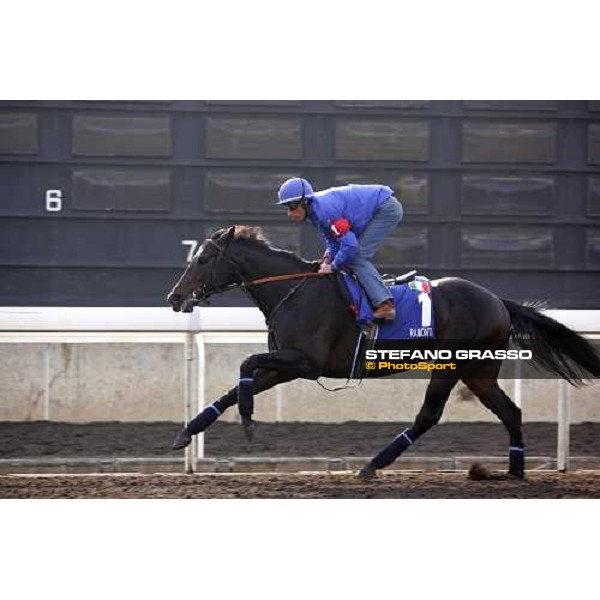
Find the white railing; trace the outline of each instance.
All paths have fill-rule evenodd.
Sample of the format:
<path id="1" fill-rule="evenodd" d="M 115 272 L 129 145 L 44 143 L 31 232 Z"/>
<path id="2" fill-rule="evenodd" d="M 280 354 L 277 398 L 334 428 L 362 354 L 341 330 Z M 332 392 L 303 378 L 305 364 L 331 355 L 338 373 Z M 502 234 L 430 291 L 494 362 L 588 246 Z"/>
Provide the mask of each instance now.
<path id="1" fill-rule="evenodd" d="M 200 411 L 206 406 L 205 389 L 206 370 L 204 345 L 214 343 L 267 343 L 267 331 L 263 315 L 255 308 L 227 308 L 207 307 L 197 308 L 190 314 L 175 313 L 169 308 L 26 307 L 0 307 L 0 343 L 182 343 L 184 351 L 184 419 L 187 423 L 196 411 Z M 557 464 L 558 470 L 567 470 L 569 466 L 569 419 L 570 387 L 559 380 L 557 398 L 558 425 Z M 600 333 L 600 310 L 551 310 L 547 314 L 582 334 L 594 337 Z M 204 435 L 194 437 L 194 444 L 186 450 L 186 471 L 193 471 L 195 459 L 204 457 Z M 515 399 L 520 406 L 521 398 L 520 381 L 516 380 Z M 194 386 L 192 379 L 195 365 L 198 376 Z M 197 397 L 194 403 L 193 392 L 195 387 Z"/>
<path id="2" fill-rule="evenodd" d="M 184 392 L 183 413 L 185 422 L 205 407 L 205 345 L 213 343 L 268 343 L 265 319 L 257 308 L 226 308 L 208 307 L 196 308 L 192 314 L 174 313 L 171 308 L 126 307 L 0 307 L 0 343 L 161 343 L 182 344 Z M 185 467 L 188 472 L 194 471 L 195 458 L 204 458 L 204 435 L 198 435 L 185 454 Z M 195 366 L 198 376 L 194 386 L 192 378 Z M 197 391 L 195 403 L 193 391 L 195 387 Z"/>

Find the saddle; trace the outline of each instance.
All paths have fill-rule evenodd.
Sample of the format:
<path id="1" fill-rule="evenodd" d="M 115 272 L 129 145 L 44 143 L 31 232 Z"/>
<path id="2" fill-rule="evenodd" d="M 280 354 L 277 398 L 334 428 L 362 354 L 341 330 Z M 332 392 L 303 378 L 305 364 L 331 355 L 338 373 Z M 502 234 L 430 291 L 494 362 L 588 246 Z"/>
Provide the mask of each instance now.
<path id="1" fill-rule="evenodd" d="M 398 276 L 384 276 L 384 282 L 389 288 L 395 304 L 397 317 L 394 321 L 381 324 L 375 334 L 378 339 L 412 339 L 435 338 L 433 311 L 433 299 L 432 284 L 427 277 L 417 275 L 417 271 L 413 270 Z M 349 310 L 363 331 L 373 329 L 373 310 L 363 288 L 354 274 L 338 273 L 339 288 L 348 305 Z M 368 333 L 373 335 L 372 331 Z"/>
<path id="2" fill-rule="evenodd" d="M 349 381 L 363 372 L 365 351 L 373 349 L 378 340 L 419 340 L 435 338 L 433 316 L 432 287 L 428 278 L 418 275 L 415 269 L 398 276 L 384 275 L 383 281 L 390 289 L 396 308 L 396 319 L 392 322 L 386 322 L 380 325 L 373 320 L 373 310 L 360 283 L 355 275 L 341 272 L 337 274 L 340 291 L 347 302 L 349 311 L 358 323 L 360 331 L 354 355 Z"/>
<path id="3" fill-rule="evenodd" d="M 336 273 L 339 287 L 341 292 L 348 304 L 349 311 L 356 317 L 358 313 L 358 308 L 355 302 L 355 298 L 352 294 L 346 282 L 348 277 L 350 277 L 355 281 L 357 286 L 364 292 L 364 289 L 358 279 L 353 273 L 342 271 L 337 271 Z M 412 270 L 397 276 L 395 276 L 388 274 L 384 274 L 382 278 L 385 285 L 389 287 L 406 283 L 412 279 L 417 274 L 417 270 Z"/>

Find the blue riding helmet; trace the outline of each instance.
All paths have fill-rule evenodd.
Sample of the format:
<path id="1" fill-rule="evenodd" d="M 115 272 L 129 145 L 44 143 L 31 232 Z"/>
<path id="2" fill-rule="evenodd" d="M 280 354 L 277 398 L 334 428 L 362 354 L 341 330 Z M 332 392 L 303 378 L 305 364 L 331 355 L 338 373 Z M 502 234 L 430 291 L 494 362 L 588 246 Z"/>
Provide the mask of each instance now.
<path id="1" fill-rule="evenodd" d="M 314 191 L 310 183 L 306 179 L 300 178 L 291 178 L 284 182 L 281 186 L 278 193 L 277 205 L 284 205 L 290 203 L 300 203 L 314 195 Z"/>

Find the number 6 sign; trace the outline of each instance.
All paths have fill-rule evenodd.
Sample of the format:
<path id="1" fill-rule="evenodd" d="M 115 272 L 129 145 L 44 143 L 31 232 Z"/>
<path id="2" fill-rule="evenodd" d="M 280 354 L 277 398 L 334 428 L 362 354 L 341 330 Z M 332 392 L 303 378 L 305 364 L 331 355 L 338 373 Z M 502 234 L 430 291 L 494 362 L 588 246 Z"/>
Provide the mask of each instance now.
<path id="1" fill-rule="evenodd" d="M 62 209 L 62 191 L 58 189 L 48 189 L 46 192 L 46 212 L 60 212 Z"/>

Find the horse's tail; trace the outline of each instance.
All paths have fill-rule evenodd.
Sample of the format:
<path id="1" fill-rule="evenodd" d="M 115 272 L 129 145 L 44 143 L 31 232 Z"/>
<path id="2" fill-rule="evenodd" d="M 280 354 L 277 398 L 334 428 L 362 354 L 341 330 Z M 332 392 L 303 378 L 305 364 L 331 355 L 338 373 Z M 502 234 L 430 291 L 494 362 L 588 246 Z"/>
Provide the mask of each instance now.
<path id="1" fill-rule="evenodd" d="M 511 320 L 511 337 L 518 348 L 532 351 L 532 361 L 542 368 L 566 380 L 573 385 L 578 386 L 590 379 L 600 377 L 600 357 L 594 347 L 584 338 L 576 332 L 555 320 L 544 315 L 535 308 L 502 299 L 504 304 L 509 312 Z"/>

